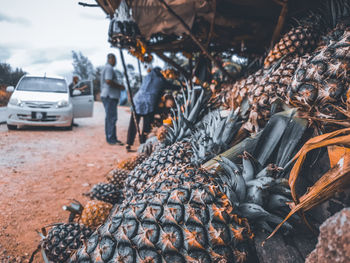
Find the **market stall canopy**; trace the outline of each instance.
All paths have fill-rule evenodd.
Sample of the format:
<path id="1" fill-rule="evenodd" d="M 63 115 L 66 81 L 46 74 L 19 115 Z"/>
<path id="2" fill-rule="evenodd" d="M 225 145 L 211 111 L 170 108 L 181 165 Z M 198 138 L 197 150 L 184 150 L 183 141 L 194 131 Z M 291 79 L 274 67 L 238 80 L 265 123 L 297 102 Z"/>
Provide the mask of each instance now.
<path id="1" fill-rule="evenodd" d="M 182 35 L 187 31 L 182 25 L 174 16 L 164 10 L 164 8 L 158 0 L 139 0 L 132 2 L 131 6 L 133 18 L 139 27 L 141 33 L 146 39 L 150 39 L 152 35 L 157 33 Z M 196 17 L 203 17 L 207 20 L 211 19 L 214 14 L 209 2 L 205 0 L 171 0 L 167 1 L 169 5 L 185 22 L 191 29 Z"/>
<path id="2" fill-rule="evenodd" d="M 115 10 L 119 7 L 121 0 L 96 0 L 96 1 L 104 11 L 107 14 L 111 17 L 113 17 Z"/>
<path id="3" fill-rule="evenodd" d="M 214 51 L 224 51 L 228 49 L 242 50 L 243 49 L 249 52 L 258 53 L 263 52 L 270 42 L 283 6 L 286 1 L 282 0 L 165 0 L 166 4 L 187 24 L 193 34 L 204 44 L 208 39 L 212 22 L 215 28 L 211 35 L 211 44 L 208 49 Z M 198 50 L 198 48 L 188 36 L 187 31 L 179 20 L 166 9 L 159 0 L 129 0 L 125 2 L 131 10 L 131 15 L 137 26 L 142 39 L 147 43 L 148 50 L 152 52 L 163 51 L 177 51 L 184 50 L 189 52 Z M 296 0 L 288 2 L 288 16 L 293 16 L 307 10 L 312 6 L 317 7 L 319 2 L 316 0 Z M 112 19 L 122 0 L 95 0 Z M 114 32 L 110 32 L 110 43 L 117 46 L 117 42 L 113 36 Z"/>

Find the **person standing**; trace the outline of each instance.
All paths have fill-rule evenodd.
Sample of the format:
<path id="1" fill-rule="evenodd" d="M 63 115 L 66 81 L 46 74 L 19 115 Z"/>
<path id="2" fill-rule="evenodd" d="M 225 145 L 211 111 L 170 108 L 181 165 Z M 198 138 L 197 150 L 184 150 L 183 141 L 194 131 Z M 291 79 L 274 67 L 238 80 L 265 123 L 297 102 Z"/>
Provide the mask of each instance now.
<path id="1" fill-rule="evenodd" d="M 113 144 L 124 145 L 121 141 L 117 139 L 117 131 L 116 127 L 117 117 L 117 107 L 120 96 L 120 92 L 126 88 L 117 82 L 117 77 L 115 72 L 113 68 L 116 64 L 116 58 L 114 54 L 111 53 L 107 55 L 107 62 L 102 72 L 101 77 L 101 99 L 103 103 L 106 115 L 105 120 L 105 130 L 106 140 L 108 144 L 115 145 Z"/>
<path id="2" fill-rule="evenodd" d="M 131 115 L 128 131 L 127 138 L 127 144 L 126 149 L 128 152 L 132 152 L 131 147 L 134 142 L 137 130 L 136 129 L 135 121 L 139 124 L 141 116 L 143 119 L 143 128 L 140 137 L 140 142 L 141 144 L 145 142 L 148 134 L 151 130 L 151 125 L 154 119 L 154 113 L 156 109 L 162 90 L 166 87 L 167 83 L 160 71 L 160 67 L 154 67 L 145 78 L 139 90 L 136 94 L 133 99 L 135 106 L 135 113 L 133 113 Z M 135 114 L 135 119 L 134 119 L 133 114 Z"/>
<path id="3" fill-rule="evenodd" d="M 78 84 L 79 80 L 79 77 L 75 75 L 74 77 L 73 75 L 72 81 L 69 86 L 69 90 L 71 98 L 73 95 L 73 91 L 74 87 Z"/>

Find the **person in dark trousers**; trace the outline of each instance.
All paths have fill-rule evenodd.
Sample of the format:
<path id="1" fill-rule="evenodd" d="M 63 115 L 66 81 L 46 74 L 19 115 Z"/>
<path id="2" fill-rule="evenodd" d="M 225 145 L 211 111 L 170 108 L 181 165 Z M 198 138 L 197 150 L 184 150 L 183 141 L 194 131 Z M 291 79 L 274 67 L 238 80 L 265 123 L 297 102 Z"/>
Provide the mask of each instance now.
<path id="1" fill-rule="evenodd" d="M 124 145 L 121 141 L 117 139 L 117 131 L 116 127 L 117 117 L 117 107 L 120 96 L 120 92 L 126 88 L 117 82 L 117 77 L 115 72 L 113 68 L 116 64 L 116 58 L 114 54 L 111 53 L 107 55 L 107 62 L 101 74 L 101 99 L 103 103 L 105 110 L 106 117 L 105 118 L 105 130 L 106 140 L 108 144 L 115 145 L 113 144 Z"/>
<path id="2" fill-rule="evenodd" d="M 144 143 L 146 141 L 148 133 L 151 131 L 151 125 L 154 119 L 154 113 L 161 95 L 161 90 L 165 87 L 167 83 L 160 71 L 160 67 L 155 67 L 145 78 L 139 90 L 133 98 L 135 106 L 135 112 L 131 114 L 127 137 L 127 144 L 126 149 L 128 152 L 132 151 L 131 148 L 134 142 L 135 138 L 137 132 L 133 114 L 137 113 L 135 117 L 137 122 L 139 124 L 141 116 L 143 119 L 143 125 L 141 134 L 140 139 L 140 143 Z"/>

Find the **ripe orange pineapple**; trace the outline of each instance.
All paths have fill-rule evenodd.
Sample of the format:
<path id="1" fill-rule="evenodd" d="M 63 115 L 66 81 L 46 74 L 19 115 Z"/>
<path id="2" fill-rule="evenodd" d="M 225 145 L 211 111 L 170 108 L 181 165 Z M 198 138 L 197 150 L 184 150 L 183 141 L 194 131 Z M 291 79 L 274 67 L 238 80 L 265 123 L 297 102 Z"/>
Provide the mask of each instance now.
<path id="1" fill-rule="evenodd" d="M 92 200 L 88 201 L 84 207 L 79 201 L 73 200 L 75 201 L 68 206 L 63 206 L 63 209 L 70 212 L 69 220 L 70 222 L 77 221 L 81 223 L 87 227 L 93 230 L 95 229 L 105 221 L 109 214 L 113 206 L 112 204 L 101 201 L 96 200 Z"/>
<path id="2" fill-rule="evenodd" d="M 129 170 L 129 171 L 133 170 L 136 166 L 144 161 L 147 157 L 148 156 L 144 153 L 138 153 L 136 156 L 130 157 L 126 159 L 121 161 L 117 164 L 117 168 L 122 169 Z"/>

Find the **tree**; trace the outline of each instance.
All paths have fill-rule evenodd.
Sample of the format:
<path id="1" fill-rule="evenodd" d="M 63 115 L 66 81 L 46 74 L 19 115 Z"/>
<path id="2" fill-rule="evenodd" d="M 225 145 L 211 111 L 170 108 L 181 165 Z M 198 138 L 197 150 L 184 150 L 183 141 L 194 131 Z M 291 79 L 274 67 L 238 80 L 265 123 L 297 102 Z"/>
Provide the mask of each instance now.
<path id="1" fill-rule="evenodd" d="M 27 73 L 20 68 L 16 68 L 14 71 L 12 68 L 9 64 L 5 63 L 0 63 L 0 85 L 11 86 L 16 86 L 21 77 Z"/>
<path id="2" fill-rule="evenodd" d="M 72 62 L 72 64 L 74 68 L 73 74 L 79 76 L 79 77 L 81 80 L 85 80 L 90 79 L 90 80 L 94 79 L 95 75 L 94 67 L 93 66 L 89 59 L 80 52 L 72 51 L 73 64 Z"/>
<path id="3" fill-rule="evenodd" d="M 100 82 L 101 80 L 101 75 L 103 68 L 103 66 L 98 66 L 100 67 L 97 67 L 95 72 L 94 75 L 93 85 L 94 87 L 94 96 L 96 100 L 96 95 L 101 92 Z"/>

